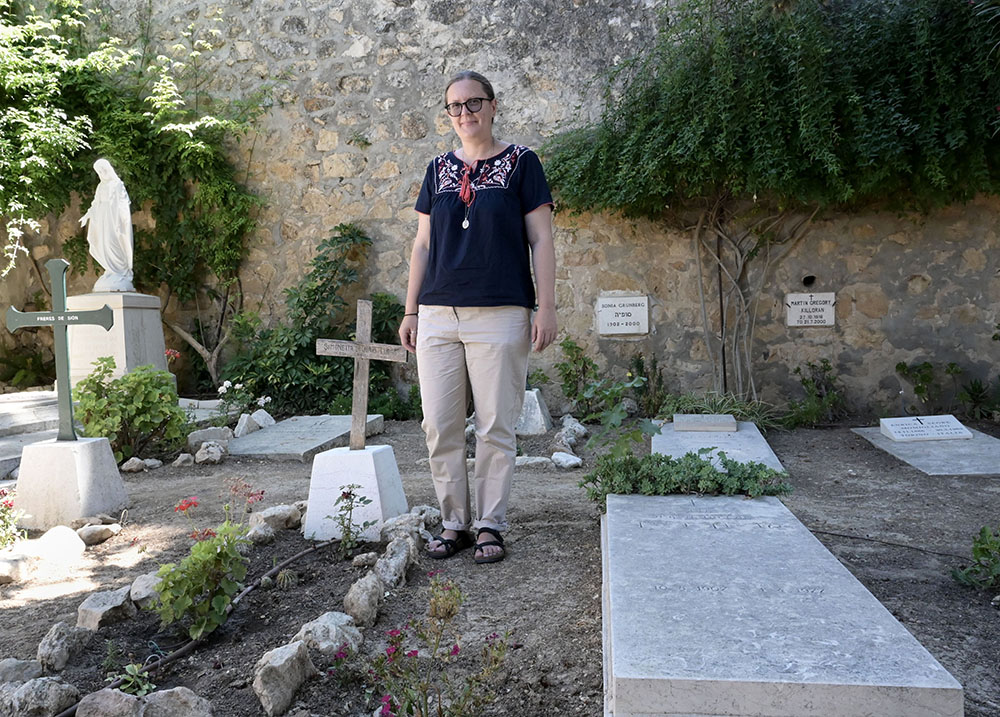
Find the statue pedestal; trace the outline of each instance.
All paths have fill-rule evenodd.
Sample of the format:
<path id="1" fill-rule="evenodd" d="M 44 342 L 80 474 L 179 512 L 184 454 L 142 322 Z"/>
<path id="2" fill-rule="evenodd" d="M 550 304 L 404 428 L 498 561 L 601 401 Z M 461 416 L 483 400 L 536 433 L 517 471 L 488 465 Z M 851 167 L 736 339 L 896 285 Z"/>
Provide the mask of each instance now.
<path id="1" fill-rule="evenodd" d="M 156 369 L 167 370 L 159 297 L 131 292 L 97 292 L 67 298 L 67 309 L 76 311 L 98 309 L 107 304 L 112 310 L 115 321 L 109 332 L 98 326 L 82 325 L 68 327 L 70 362 L 70 382 L 72 386 L 93 371 L 93 361 L 104 356 L 113 356 L 116 366 L 112 376 L 117 378 L 143 365 L 152 364 Z"/>
<path id="2" fill-rule="evenodd" d="M 15 497 L 15 508 L 25 511 L 19 524 L 24 528 L 34 530 L 46 530 L 56 525 L 66 525 L 78 518 L 104 513 L 115 515 L 128 504 L 127 493 L 107 438 L 81 438 L 74 441 L 49 440 L 27 445 L 23 449 Z"/>

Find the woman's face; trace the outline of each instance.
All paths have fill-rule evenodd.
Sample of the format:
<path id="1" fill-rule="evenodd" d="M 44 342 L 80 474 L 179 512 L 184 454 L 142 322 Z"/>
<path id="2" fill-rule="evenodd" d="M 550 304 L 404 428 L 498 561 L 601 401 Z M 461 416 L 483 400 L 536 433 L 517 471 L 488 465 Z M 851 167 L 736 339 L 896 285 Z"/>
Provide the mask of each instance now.
<path id="1" fill-rule="evenodd" d="M 457 117 L 450 117 L 455 132 L 461 140 L 486 141 L 491 137 L 492 120 L 496 113 L 496 100 L 483 100 L 481 109 L 475 113 L 470 112 L 467 107 L 461 107 L 461 114 Z M 465 79 L 454 83 L 447 90 L 447 103 L 464 102 L 473 98 L 485 98 L 487 94 L 486 90 L 477 80 Z"/>

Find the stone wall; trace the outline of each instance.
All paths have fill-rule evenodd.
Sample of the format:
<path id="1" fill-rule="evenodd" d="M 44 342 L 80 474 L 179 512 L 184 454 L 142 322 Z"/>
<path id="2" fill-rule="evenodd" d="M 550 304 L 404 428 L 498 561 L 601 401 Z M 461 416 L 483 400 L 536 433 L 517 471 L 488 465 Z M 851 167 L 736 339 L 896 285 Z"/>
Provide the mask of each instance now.
<path id="1" fill-rule="evenodd" d="M 220 2 L 156 2 L 150 34 L 163 48 L 179 40 L 190 24 L 201 32 L 213 27 L 220 31 L 205 67 L 213 91 L 234 98 L 273 82 L 275 103 L 261 123 L 259 135 L 240 146 L 252 188 L 267 199 L 242 278 L 249 304 L 269 320 L 281 318 L 283 289 L 299 279 L 319 243 L 340 222 L 357 222 L 374 238 L 359 293 L 386 291 L 403 298 L 415 219 L 412 207 L 429 158 L 456 145 L 442 108 L 442 86 L 454 71 L 472 67 L 492 78 L 501 106 L 495 132 L 500 139 L 537 146 L 554 133 L 593 117 L 600 107 L 593 77 L 641 47 L 652 36 L 656 3 L 627 0 L 539 0 L 533 3 L 402 0 L 224 0 Z M 832 359 L 856 404 L 892 401 L 898 388 L 892 367 L 900 360 L 955 360 L 983 379 L 1000 356 L 1000 344 L 989 340 L 1000 306 L 996 200 L 982 200 L 925 216 L 876 213 L 859 216 L 828 215 L 817 220 L 811 232 L 766 281 L 757 324 L 758 384 L 765 398 L 780 402 L 796 395 L 793 369 L 807 360 Z M 658 356 L 674 390 L 703 390 L 713 383 L 702 331 L 691 236 L 644 221 L 559 213 L 556 219 L 557 289 L 562 335 L 574 338 L 605 366 L 620 370 L 635 351 Z M 630 341 L 598 337 L 593 305 L 600 293 L 626 290 L 650 296 L 650 335 Z M 784 327 L 783 293 L 802 290 L 805 275 L 816 276 L 812 290 L 838 292 L 836 327 L 793 329 Z M 105 0 L 114 11 L 115 32 L 134 40 L 148 3 L 131 0 Z M 0 301 L 22 302 L 37 282 L 24 265 L 2 290 Z M 38 252 L 55 254 L 78 214 L 67 213 Z M 531 367 L 550 370 L 561 357 L 556 346 L 532 358 Z M 73 280 L 72 289 L 86 292 L 94 277 Z M 551 386 L 545 390 L 556 408 L 562 401 Z M 172 306 L 169 311 L 184 321 L 186 314 Z"/>

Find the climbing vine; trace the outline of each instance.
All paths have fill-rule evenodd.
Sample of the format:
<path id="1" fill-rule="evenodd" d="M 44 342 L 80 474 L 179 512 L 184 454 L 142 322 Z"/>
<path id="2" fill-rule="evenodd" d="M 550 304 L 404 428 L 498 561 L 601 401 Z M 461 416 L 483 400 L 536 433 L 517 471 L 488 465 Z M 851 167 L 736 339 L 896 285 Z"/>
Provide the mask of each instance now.
<path id="1" fill-rule="evenodd" d="M 128 52 L 117 37 L 94 42 L 83 28 L 102 28 L 99 12 L 77 0 L 56 0 L 49 16 L 16 3 L 0 1 L 0 97 L 4 112 L 0 125 L 0 175 L 16 178 L 0 186 L 0 212 L 7 220 L 7 272 L 44 215 L 63 211 L 75 191 L 84 206 L 91 201 L 96 183 L 92 165 L 97 157 L 107 157 L 128 188 L 133 210 L 147 209 L 153 221 L 147 226 L 135 226 L 134 280 L 138 289 L 154 292 L 165 286 L 168 298 L 195 305 L 197 319 L 193 331 L 173 323 L 167 324 L 202 357 L 214 382 L 217 377 L 219 352 L 229 337 L 229 320 L 242 307 L 237 273 L 245 254 L 245 237 L 256 227 L 256 210 L 262 201 L 247 189 L 234 161 L 233 144 L 252 141 L 254 122 L 267 108 L 268 87 L 238 101 L 224 101 L 206 92 L 213 50 L 221 43 L 221 10 L 210 16 L 204 26 L 187 26 L 178 42 L 156 55 L 151 40 L 152 3 L 147 3 L 140 36 Z M 77 272 L 88 268 L 87 240 L 82 232 L 63 247 Z"/>
<path id="2" fill-rule="evenodd" d="M 664 12 L 656 41 L 640 55 L 618 67 L 606 80 L 604 112 L 599 122 L 558 135 L 545 148 L 547 171 L 563 205 L 574 210 L 606 210 L 668 222 L 689 230 L 700 269 L 704 333 L 715 370 L 716 388 L 755 395 L 751 361 L 757 300 L 771 270 L 806 235 L 812 219 L 823 207 L 853 208 L 874 203 L 922 209 L 996 192 L 1000 183 L 1000 144 L 994 136 L 999 128 L 1000 75 L 994 71 L 990 25 L 973 4 L 939 0 L 689 0 Z"/>

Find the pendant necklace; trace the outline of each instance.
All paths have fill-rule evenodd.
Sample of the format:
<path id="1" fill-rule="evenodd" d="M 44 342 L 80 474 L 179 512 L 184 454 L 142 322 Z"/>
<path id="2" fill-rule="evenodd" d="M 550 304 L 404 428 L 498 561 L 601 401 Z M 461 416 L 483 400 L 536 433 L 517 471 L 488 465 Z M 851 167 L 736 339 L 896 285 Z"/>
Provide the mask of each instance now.
<path id="1" fill-rule="evenodd" d="M 479 162 L 484 160 L 477 160 L 474 165 L 469 165 L 462 159 L 464 168 L 459 195 L 460 200 L 465 204 L 465 214 L 461 225 L 463 230 L 468 229 L 470 225 L 469 216 L 472 204 L 475 199 L 476 191 L 472 188 L 471 179 L 471 174 L 475 166 L 478 166 Z M 495 146 L 495 138 L 491 144 L 490 153 Z"/>

